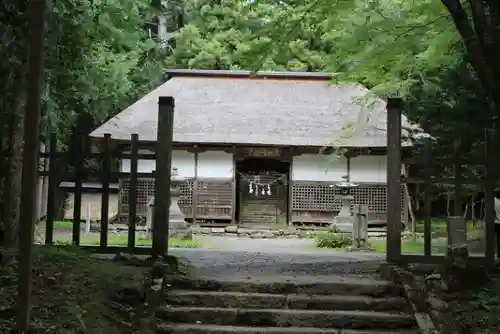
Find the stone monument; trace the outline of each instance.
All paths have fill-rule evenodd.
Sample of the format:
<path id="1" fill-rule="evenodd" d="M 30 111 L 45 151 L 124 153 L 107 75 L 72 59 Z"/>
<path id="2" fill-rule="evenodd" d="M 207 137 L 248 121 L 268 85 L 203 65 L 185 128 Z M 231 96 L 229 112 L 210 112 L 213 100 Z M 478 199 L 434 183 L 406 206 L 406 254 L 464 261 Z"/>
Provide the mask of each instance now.
<path id="1" fill-rule="evenodd" d="M 344 179 L 345 180 L 330 186 L 339 189 L 340 193 L 336 198 L 341 201 L 341 209 L 339 213 L 335 219 L 335 227 L 341 232 L 352 233 L 353 231 L 354 219 L 351 210 L 351 206 L 354 196 L 350 194 L 352 189 L 359 185 L 349 181 L 347 176 L 344 177 Z"/>
<path id="2" fill-rule="evenodd" d="M 368 205 L 364 204 L 354 204 L 353 213 L 354 218 L 353 231 L 353 242 L 352 249 L 357 250 L 366 250 L 370 249 L 368 242 Z"/>
<path id="3" fill-rule="evenodd" d="M 180 208 L 178 202 L 181 198 L 182 193 L 180 187 L 183 182 L 185 182 L 185 178 L 181 177 L 178 172 L 177 168 L 172 168 L 170 196 L 171 198 L 169 212 L 169 237 L 179 237 L 187 239 L 192 239 L 192 234 L 190 226 L 185 220 L 185 217 Z M 148 201 L 147 227 L 147 231 L 150 236 L 153 228 L 153 213 L 155 197 L 153 195 Z"/>
<path id="4" fill-rule="evenodd" d="M 450 216 L 447 220 L 447 231 L 448 237 L 447 254 L 448 258 L 453 266 L 461 267 L 465 267 L 469 256 L 468 247 L 467 236 L 467 232 L 465 218 L 462 216 Z"/>

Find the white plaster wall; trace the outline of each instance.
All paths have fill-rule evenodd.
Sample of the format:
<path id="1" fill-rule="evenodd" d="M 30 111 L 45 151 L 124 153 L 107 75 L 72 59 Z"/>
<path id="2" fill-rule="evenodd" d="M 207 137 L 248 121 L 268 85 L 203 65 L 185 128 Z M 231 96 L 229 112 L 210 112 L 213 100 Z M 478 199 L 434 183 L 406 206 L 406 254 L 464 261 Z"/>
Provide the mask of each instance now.
<path id="1" fill-rule="evenodd" d="M 233 155 L 225 152 L 219 151 L 208 151 L 206 152 L 198 153 L 198 178 L 233 178 Z"/>
<path id="2" fill-rule="evenodd" d="M 194 159 L 194 153 L 189 152 L 185 151 L 175 150 L 172 153 L 172 167 L 178 169 L 179 175 L 183 177 L 190 178 L 195 176 Z M 150 160 L 140 159 L 138 162 L 138 173 L 151 173 L 155 168 L 155 160 Z M 120 166 L 120 171 L 124 173 L 130 173 L 130 159 L 122 159 Z M 144 151 L 143 153 L 148 153 Z"/>
<path id="3" fill-rule="evenodd" d="M 334 158 L 328 155 L 308 154 L 302 154 L 304 155 L 294 156 L 293 158 L 292 173 L 292 180 L 301 181 L 341 181 L 343 176 L 347 175 L 347 160 L 343 157 Z"/>
<path id="4" fill-rule="evenodd" d="M 350 159 L 350 178 L 352 182 L 382 183 L 386 183 L 387 179 L 387 156 L 361 155 Z"/>

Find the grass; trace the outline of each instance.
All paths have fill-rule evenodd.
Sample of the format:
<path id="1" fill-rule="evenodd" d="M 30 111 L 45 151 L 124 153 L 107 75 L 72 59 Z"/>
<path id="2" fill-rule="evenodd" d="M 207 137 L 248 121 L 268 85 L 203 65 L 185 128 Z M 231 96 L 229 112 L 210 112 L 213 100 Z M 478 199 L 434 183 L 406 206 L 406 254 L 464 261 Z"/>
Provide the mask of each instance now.
<path id="1" fill-rule="evenodd" d="M 402 253 L 419 254 L 424 253 L 424 238 L 418 238 L 414 239 L 412 238 L 401 238 L 401 249 Z M 446 239 L 434 239 L 431 243 L 431 254 L 444 254 L 446 251 L 447 243 Z M 378 253 L 386 253 L 387 248 L 386 239 L 373 239 L 369 241 L 369 242 L 374 251 Z"/>
<path id="2" fill-rule="evenodd" d="M 440 234 L 446 234 L 447 232 L 447 224 L 445 219 L 436 218 L 432 218 L 431 221 L 431 233 Z M 415 231 L 418 233 L 424 233 L 424 221 L 417 221 L 416 228 L 415 226 Z M 471 231 L 472 230 L 477 229 L 474 222 L 472 221 L 467 221 L 466 224 L 467 231 Z"/>
<path id="3" fill-rule="evenodd" d="M 72 230 L 73 225 L 73 221 L 54 221 L 54 243 L 59 244 L 71 244 L 71 235 L 67 234 L 68 232 Z M 174 237 L 169 239 L 169 247 L 174 248 L 201 248 L 202 246 L 200 242 L 195 240 Z M 108 233 L 108 246 L 127 246 L 128 242 L 128 238 L 127 234 L 112 233 Z M 97 233 L 86 235 L 82 232 L 80 239 L 80 245 L 98 246 L 100 243 L 100 235 Z M 142 236 L 136 236 L 135 241 L 135 245 L 138 247 L 152 247 L 152 240 L 144 235 Z M 39 229 L 39 234 L 44 235 L 43 229 Z M 65 234 L 61 234 L 62 231 Z"/>
<path id="4" fill-rule="evenodd" d="M 145 275 L 145 268 L 124 266 L 114 262 L 96 259 L 83 250 L 71 247 L 61 247 L 39 246 L 35 251 L 32 285 L 33 289 L 33 306 L 32 317 L 33 331 L 37 333 L 58 333 L 118 334 L 126 332 L 151 333 L 147 328 L 136 328 L 132 332 L 124 319 L 111 308 L 112 302 L 110 296 L 116 291 L 126 287 L 135 288 L 141 286 Z M 0 268 L 0 333 L 8 333 L 13 330 L 17 289 L 17 278 L 18 270 L 16 261 Z"/>
<path id="5" fill-rule="evenodd" d="M 176 248 L 200 248 L 202 247 L 201 243 L 195 240 L 178 238 L 174 237 L 169 239 L 169 247 Z M 108 235 L 108 246 L 127 246 L 128 240 L 128 235 Z M 98 246 L 100 243 L 100 235 L 82 235 L 80 239 L 80 244 L 83 245 Z M 141 247 L 152 247 L 152 241 L 150 238 L 142 237 L 136 237 L 136 246 Z M 56 235 L 54 239 L 55 243 L 60 244 L 66 244 L 71 243 L 70 236 L 58 236 Z"/>

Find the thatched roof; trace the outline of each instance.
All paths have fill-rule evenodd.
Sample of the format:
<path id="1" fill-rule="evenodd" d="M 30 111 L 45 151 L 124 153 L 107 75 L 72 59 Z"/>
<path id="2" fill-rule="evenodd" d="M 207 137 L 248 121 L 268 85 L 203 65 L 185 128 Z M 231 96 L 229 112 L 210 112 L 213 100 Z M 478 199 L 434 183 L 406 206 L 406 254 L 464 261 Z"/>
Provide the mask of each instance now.
<path id="1" fill-rule="evenodd" d="M 385 102 L 379 99 L 366 101 L 368 90 L 360 85 L 332 85 L 327 74 L 274 73 L 249 77 L 247 72 L 215 71 L 176 71 L 168 81 L 154 90 L 91 133 L 91 137 L 103 137 L 107 132 L 116 140 L 129 140 L 132 134 L 138 134 L 141 141 L 156 141 L 157 131 L 158 97 L 163 96 L 173 96 L 175 100 L 175 111 L 174 142 L 182 143 L 243 144 L 297 146 L 323 146 L 330 145 L 348 147 L 386 147 L 386 115 Z M 355 134 L 347 135 L 347 128 L 351 128 L 354 123 Z M 403 125 L 408 123 L 403 116 Z"/>

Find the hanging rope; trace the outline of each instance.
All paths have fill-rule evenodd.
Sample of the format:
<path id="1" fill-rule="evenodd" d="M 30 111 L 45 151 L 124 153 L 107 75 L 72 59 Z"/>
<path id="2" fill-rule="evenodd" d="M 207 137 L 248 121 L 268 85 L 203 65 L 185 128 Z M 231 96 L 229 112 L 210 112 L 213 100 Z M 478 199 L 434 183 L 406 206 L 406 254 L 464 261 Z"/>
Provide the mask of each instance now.
<path id="1" fill-rule="evenodd" d="M 269 196 L 272 194 L 271 190 L 271 186 L 276 183 L 280 182 L 281 180 L 286 179 L 286 175 L 283 175 L 272 181 L 267 183 L 261 183 L 260 180 L 260 176 L 258 175 L 252 180 L 247 177 L 239 171 L 235 171 L 238 175 L 249 183 L 249 194 L 251 194 L 255 196 L 265 196 L 265 195 Z"/>

